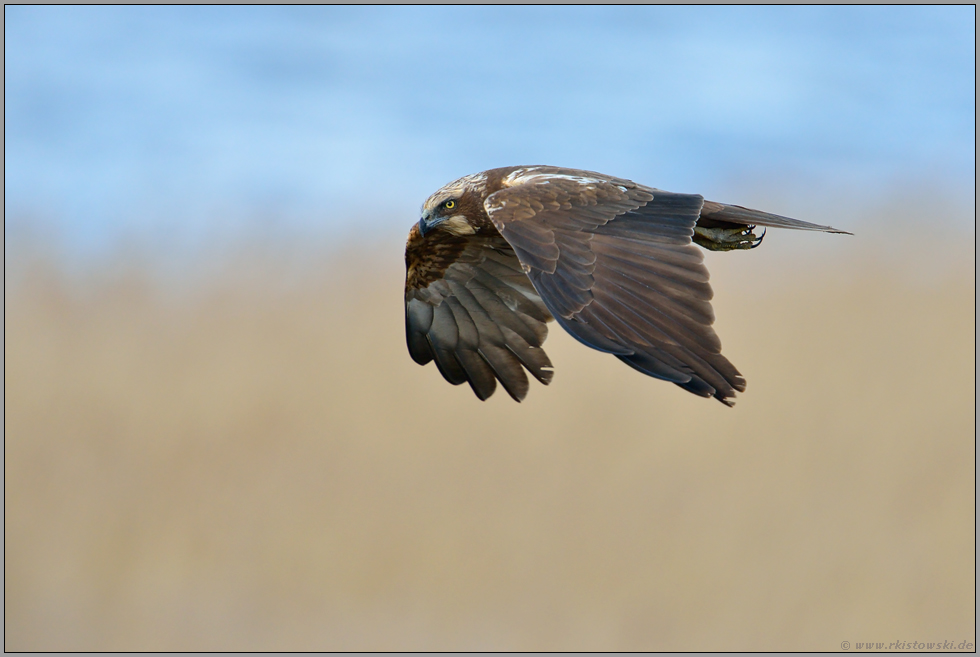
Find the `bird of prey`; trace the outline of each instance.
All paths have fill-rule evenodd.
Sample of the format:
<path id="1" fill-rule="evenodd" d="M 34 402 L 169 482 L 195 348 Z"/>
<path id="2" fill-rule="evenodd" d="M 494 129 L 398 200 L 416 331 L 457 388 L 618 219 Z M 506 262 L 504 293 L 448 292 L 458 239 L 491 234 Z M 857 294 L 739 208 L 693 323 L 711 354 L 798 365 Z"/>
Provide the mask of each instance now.
<path id="1" fill-rule="evenodd" d="M 595 172 L 547 166 L 522 166 L 493 169 L 461 178 L 442 187 L 424 202 L 420 220 L 410 231 L 406 247 L 405 303 L 407 344 L 411 357 L 422 366 L 434 360 L 442 376 L 454 386 L 467 382 L 482 401 L 494 394 L 497 380 L 516 402 L 525 399 L 529 386 L 525 370 L 545 385 L 553 378 L 553 366 L 542 348 L 552 319 L 584 345 L 611 354 L 638 371 L 731 406 L 736 392 L 744 392 L 747 382 L 721 352 L 721 343 L 713 328 L 712 292 L 701 251 L 691 243 L 716 251 L 751 249 L 761 244 L 765 226 L 842 233 L 836 229 L 737 206 L 707 201 L 700 195 L 673 193 Z"/>

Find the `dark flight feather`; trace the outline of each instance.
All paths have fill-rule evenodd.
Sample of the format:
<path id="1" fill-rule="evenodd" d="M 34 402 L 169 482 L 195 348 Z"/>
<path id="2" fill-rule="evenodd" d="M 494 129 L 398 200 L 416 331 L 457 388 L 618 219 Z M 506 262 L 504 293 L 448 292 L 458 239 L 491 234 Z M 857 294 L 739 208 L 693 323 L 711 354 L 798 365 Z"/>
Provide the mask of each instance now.
<path id="1" fill-rule="evenodd" d="M 527 395 L 529 384 L 524 368 L 546 385 L 553 375 L 550 362 L 541 347 L 547 335 L 546 322 L 551 319 L 509 245 L 499 235 L 486 237 L 454 237 L 456 247 L 447 246 L 448 239 L 442 235 L 437 258 L 429 258 L 427 239 L 414 230 L 406 257 L 410 282 L 416 269 L 425 270 L 426 277 L 418 275 L 413 279 L 427 281 L 425 286 L 406 284 L 406 333 L 410 352 L 415 360 L 423 364 L 434 359 L 444 378 L 457 385 L 467 381 L 479 399 L 486 399 L 495 392 L 497 380 L 515 400 L 520 401 Z M 445 253 L 454 253 L 454 259 L 446 258 Z"/>

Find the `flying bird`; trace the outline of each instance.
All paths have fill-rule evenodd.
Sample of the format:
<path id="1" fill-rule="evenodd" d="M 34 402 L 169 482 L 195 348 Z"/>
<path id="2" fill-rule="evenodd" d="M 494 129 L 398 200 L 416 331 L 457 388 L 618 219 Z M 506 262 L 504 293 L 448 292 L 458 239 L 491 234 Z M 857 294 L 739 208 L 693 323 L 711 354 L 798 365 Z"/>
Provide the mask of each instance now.
<path id="1" fill-rule="evenodd" d="M 721 353 L 721 343 L 713 328 L 712 292 L 700 247 L 717 251 L 752 249 L 761 243 L 766 227 L 845 233 L 836 229 L 737 206 L 707 201 L 700 195 L 672 193 L 595 172 L 547 166 L 503 167 L 465 176 L 442 187 L 425 201 L 419 222 L 411 228 L 406 247 L 405 311 L 407 344 L 411 357 L 422 366 L 434 360 L 442 376 L 454 386 L 467 382 L 482 401 L 494 394 L 497 380 L 518 403 L 526 397 L 529 385 L 525 370 L 544 385 L 552 381 L 553 367 L 542 346 L 552 319 L 584 345 L 611 354 L 638 371 L 731 406 L 736 392 L 744 392 L 747 381 Z"/>

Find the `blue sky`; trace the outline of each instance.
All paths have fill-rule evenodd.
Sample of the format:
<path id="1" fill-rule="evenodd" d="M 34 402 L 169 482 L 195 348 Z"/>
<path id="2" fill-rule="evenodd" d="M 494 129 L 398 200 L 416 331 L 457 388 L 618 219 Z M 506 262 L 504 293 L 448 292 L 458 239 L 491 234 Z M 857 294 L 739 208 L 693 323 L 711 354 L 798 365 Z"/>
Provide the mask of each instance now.
<path id="1" fill-rule="evenodd" d="M 975 11 L 974 7 L 639 7 L 635 8 L 48 7 L 5 7 L 5 225 L 41 220 L 78 249 L 98 247 L 126 235 L 166 232 L 176 239 L 268 221 L 303 232 L 345 231 L 367 219 L 400 230 L 409 226 L 426 195 L 450 179 L 485 168 L 524 163 L 553 164 L 593 169 L 676 191 L 699 192 L 722 201 L 748 203 L 743 191 L 777 186 L 785 196 L 880 195 L 911 182 L 938 186 L 972 203 L 975 186 Z"/>

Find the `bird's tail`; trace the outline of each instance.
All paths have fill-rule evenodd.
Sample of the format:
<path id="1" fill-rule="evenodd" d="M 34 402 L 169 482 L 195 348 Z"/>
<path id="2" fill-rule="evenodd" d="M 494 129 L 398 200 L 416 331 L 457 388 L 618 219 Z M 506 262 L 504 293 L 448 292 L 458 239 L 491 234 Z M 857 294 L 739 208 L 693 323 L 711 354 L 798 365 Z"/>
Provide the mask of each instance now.
<path id="1" fill-rule="evenodd" d="M 843 234 L 853 234 L 830 226 L 815 224 L 787 217 L 750 209 L 735 205 L 727 205 L 715 202 L 705 201 L 698 222 L 698 226 L 711 228 L 716 227 L 726 227 L 725 224 L 736 226 L 757 226 L 803 230 L 819 231 Z"/>

